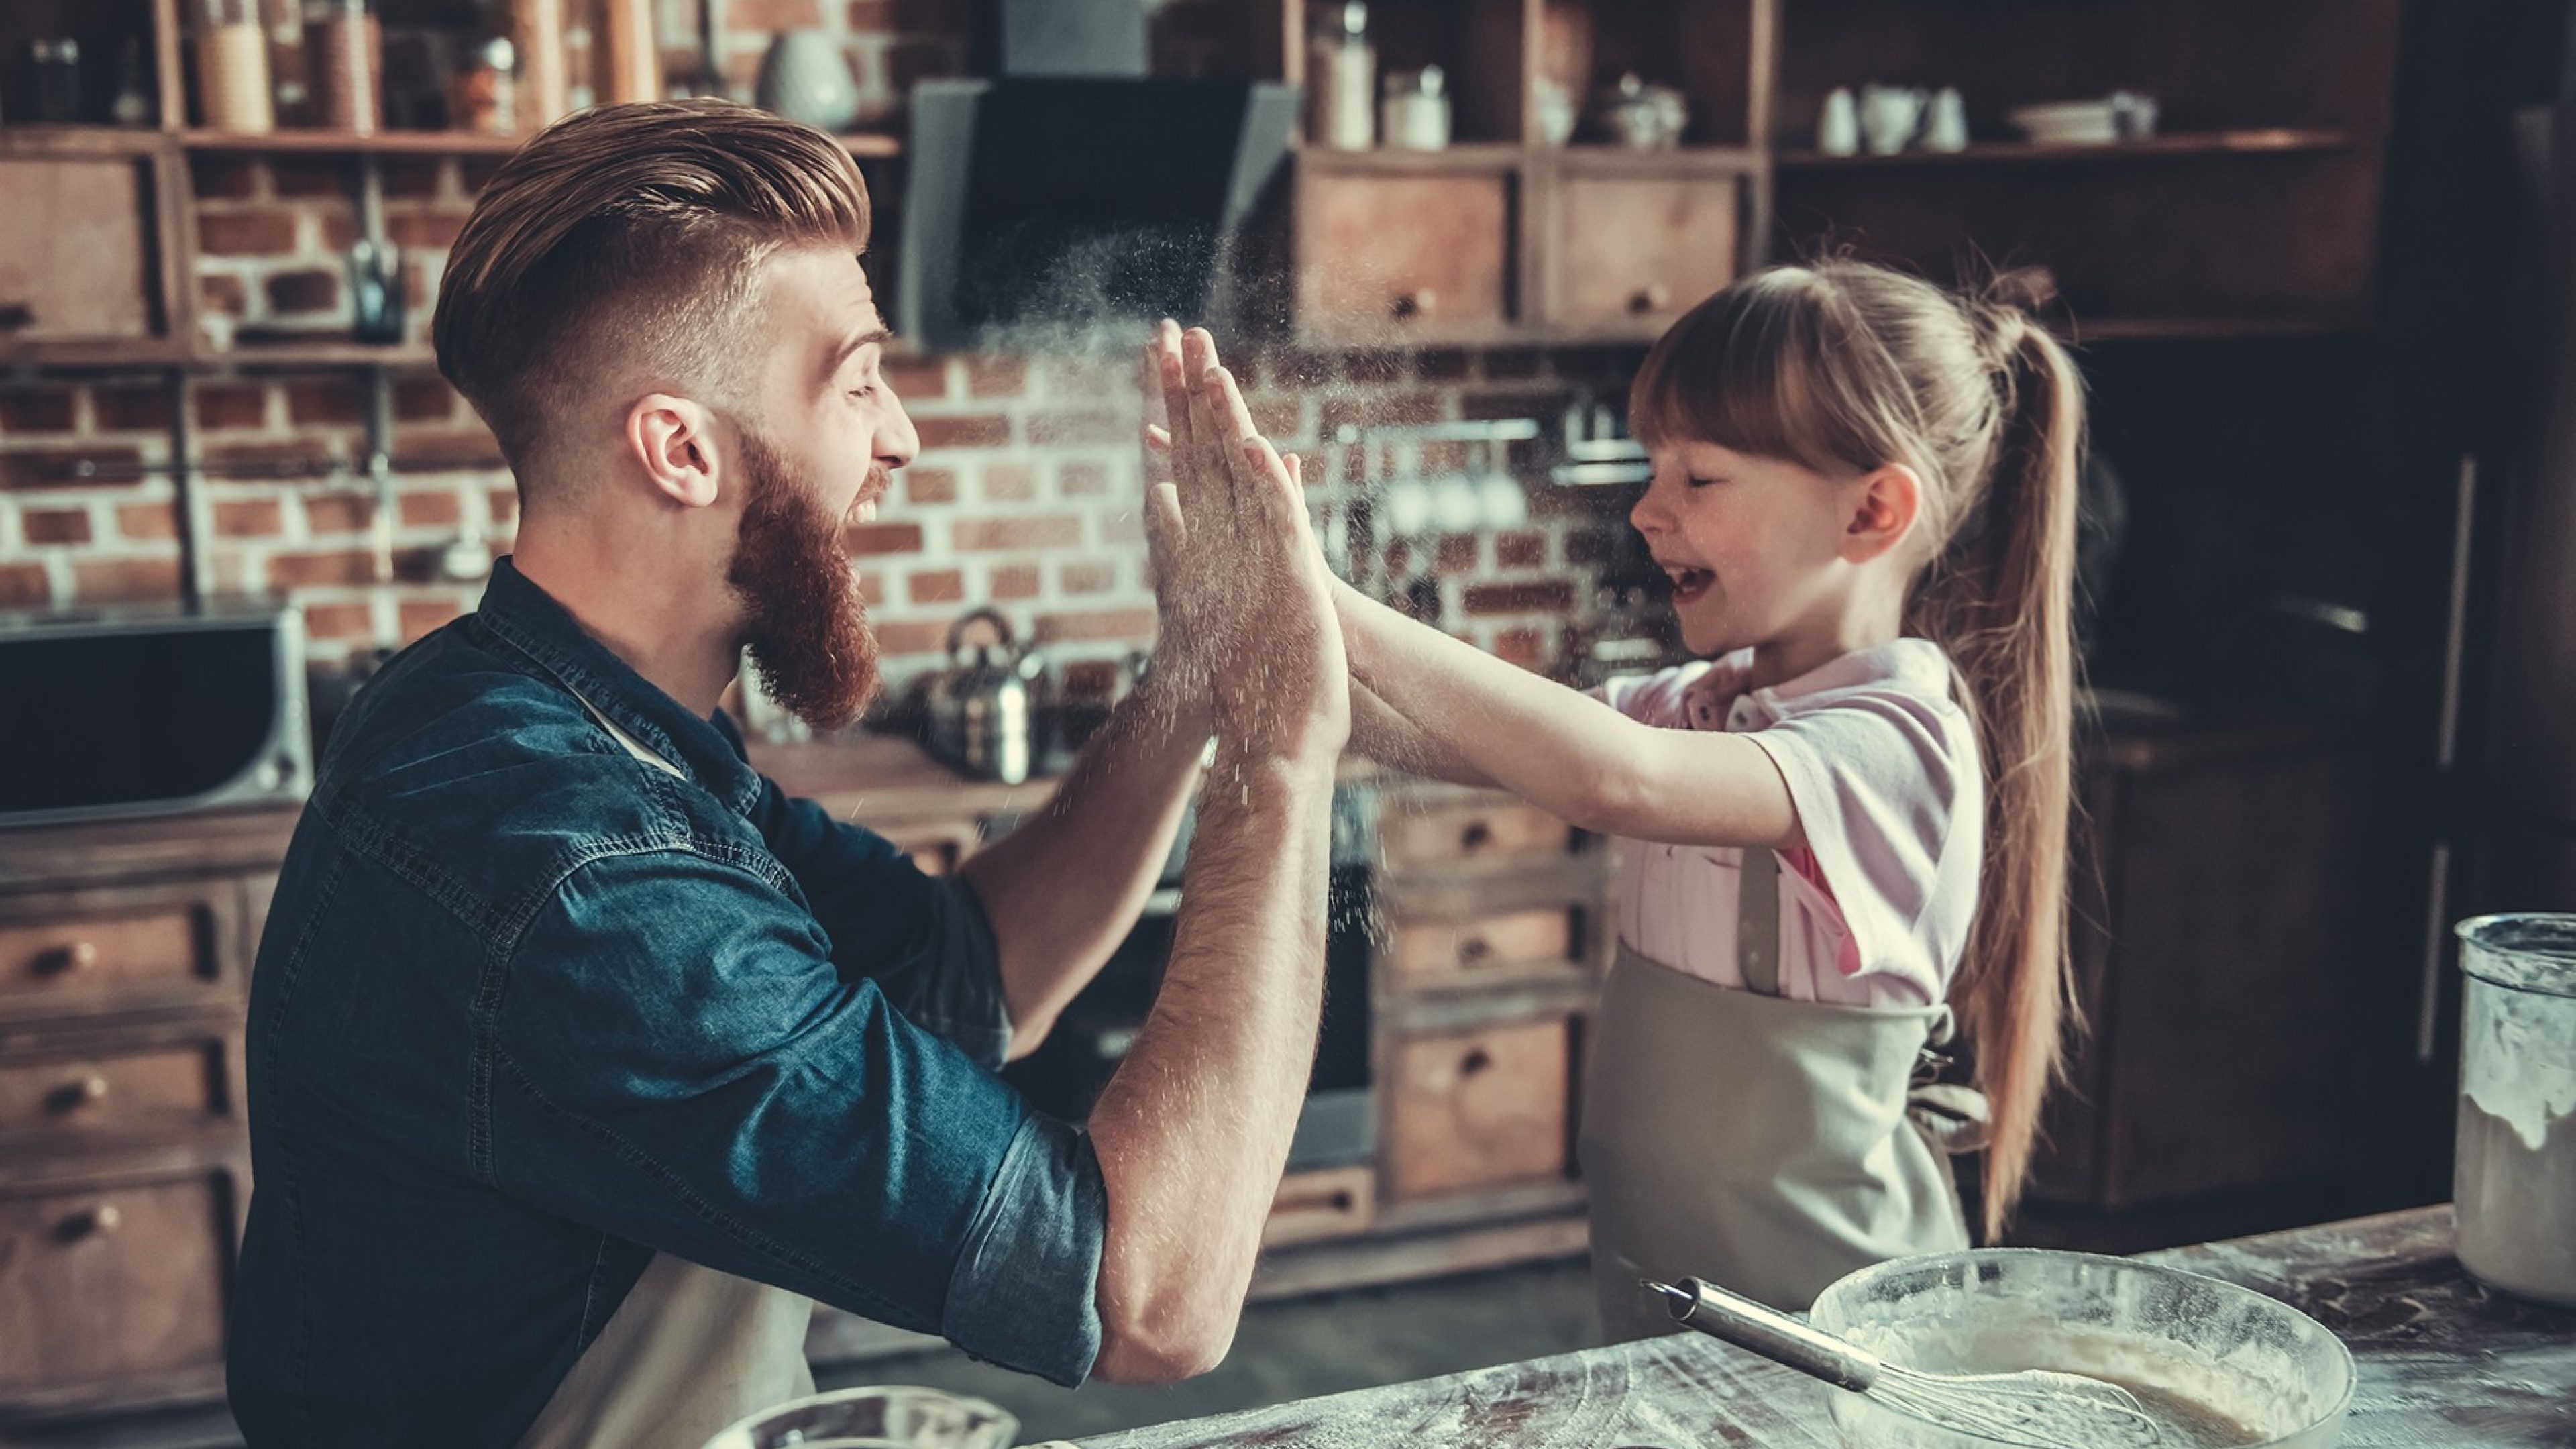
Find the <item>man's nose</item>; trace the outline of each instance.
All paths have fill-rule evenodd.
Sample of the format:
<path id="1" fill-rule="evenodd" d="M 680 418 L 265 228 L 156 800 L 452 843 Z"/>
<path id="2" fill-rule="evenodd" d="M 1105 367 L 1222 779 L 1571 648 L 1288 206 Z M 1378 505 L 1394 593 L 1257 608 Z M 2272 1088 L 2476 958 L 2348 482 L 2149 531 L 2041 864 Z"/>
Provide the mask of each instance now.
<path id="1" fill-rule="evenodd" d="M 874 456 L 879 463 L 889 469 L 899 469 L 909 464 L 918 453 L 920 444 L 916 429 L 900 399 L 889 390 L 889 409 L 882 418 L 874 442 Z"/>

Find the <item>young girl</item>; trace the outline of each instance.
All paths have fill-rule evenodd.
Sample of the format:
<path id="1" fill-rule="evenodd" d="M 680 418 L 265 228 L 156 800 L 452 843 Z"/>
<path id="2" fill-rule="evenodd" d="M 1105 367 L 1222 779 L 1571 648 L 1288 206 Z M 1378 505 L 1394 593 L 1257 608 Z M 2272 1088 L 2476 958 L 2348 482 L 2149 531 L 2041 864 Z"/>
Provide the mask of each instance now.
<path id="1" fill-rule="evenodd" d="M 1671 581 L 1681 635 L 1698 662 L 1584 695 L 1521 671 L 1342 587 L 1337 595 L 1354 676 L 1354 729 L 1363 750 L 1424 774 L 1503 787 L 1580 826 L 1629 843 L 1617 955 L 1588 1041 L 1579 1151 L 1591 1189 L 1595 1277 L 1608 1330 L 1624 1338 L 1671 1327 L 1638 1279 L 1696 1274 L 1794 1310 L 1846 1271 L 1893 1256 L 1965 1247 L 1968 1236 L 1945 1154 L 1985 1145 L 1984 1229 L 1997 1233 L 2022 1188 L 2043 1093 L 2057 1064 L 2063 1004 L 2072 580 L 2082 389 L 2069 357 L 2023 310 L 1872 266 L 1838 261 L 1766 271 L 1707 299 L 1654 345 L 1632 387 L 1630 421 L 1653 458 L 1652 480 L 1630 516 Z M 1951 1039 L 1953 1004 L 1975 1056 L 1977 1092 L 1918 1085 L 1928 1053 Z"/>

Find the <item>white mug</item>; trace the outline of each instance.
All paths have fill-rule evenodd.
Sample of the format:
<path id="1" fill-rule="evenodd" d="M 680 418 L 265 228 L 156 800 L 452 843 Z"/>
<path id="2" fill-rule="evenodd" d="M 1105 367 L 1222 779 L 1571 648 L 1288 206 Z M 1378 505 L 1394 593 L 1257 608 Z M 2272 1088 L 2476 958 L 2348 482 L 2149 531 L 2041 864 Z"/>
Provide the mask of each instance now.
<path id="1" fill-rule="evenodd" d="M 1847 157 L 1858 153 L 1861 141 L 1858 108 L 1852 91 L 1847 87 L 1836 87 L 1827 96 L 1819 114 L 1816 142 L 1817 150 L 1826 155 Z"/>
<path id="2" fill-rule="evenodd" d="M 1920 89 L 1871 85 L 1863 87 L 1860 99 L 1860 123 L 1870 151 L 1878 155 L 1891 155 L 1901 152 L 1914 137 L 1921 124 L 1929 99 L 1928 94 Z"/>

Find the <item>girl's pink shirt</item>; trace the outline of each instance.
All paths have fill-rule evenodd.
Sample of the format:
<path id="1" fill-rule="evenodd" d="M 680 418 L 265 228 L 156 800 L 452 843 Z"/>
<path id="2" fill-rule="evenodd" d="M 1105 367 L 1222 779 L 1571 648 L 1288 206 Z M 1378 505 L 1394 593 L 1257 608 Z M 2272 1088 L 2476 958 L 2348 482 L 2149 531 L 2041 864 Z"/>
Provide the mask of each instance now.
<path id="1" fill-rule="evenodd" d="M 1742 732 L 1767 753 L 1788 786 L 1808 846 L 1780 852 L 1780 988 L 1791 999 L 1859 1006 L 1920 1007 L 1943 1001 L 1965 950 L 1977 899 L 1984 827 L 1984 783 L 1973 725 L 1952 694 L 1953 671 L 1945 652 L 1926 639 L 1903 638 L 1842 657 L 1775 687 L 1745 690 L 1751 652 L 1611 681 L 1594 695 L 1630 717 L 1655 727 Z M 1724 986 L 1742 988 L 1736 945 L 1741 849 L 1627 841 L 1619 930 L 1639 954 Z"/>

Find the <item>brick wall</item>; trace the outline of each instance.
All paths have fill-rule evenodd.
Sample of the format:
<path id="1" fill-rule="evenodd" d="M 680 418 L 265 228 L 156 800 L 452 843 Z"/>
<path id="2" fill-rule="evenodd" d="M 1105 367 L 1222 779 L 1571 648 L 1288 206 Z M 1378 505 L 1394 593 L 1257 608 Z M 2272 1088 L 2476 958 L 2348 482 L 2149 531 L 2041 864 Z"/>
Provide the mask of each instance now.
<path id="1" fill-rule="evenodd" d="M 926 445 L 879 520 L 849 538 L 895 679 L 935 661 L 947 623 L 967 607 L 990 601 L 1063 660 L 1111 657 L 1149 642 L 1153 616 L 1140 529 L 1139 398 L 1128 366 L 1055 357 L 905 358 L 892 371 Z M 374 489 L 363 468 L 365 402 L 356 370 L 241 371 L 195 377 L 190 402 L 208 467 L 209 583 L 218 594 L 284 598 L 303 611 L 322 663 L 409 641 L 472 605 L 481 585 L 442 577 L 440 557 L 462 539 L 506 553 L 514 517 L 512 485 L 487 432 L 430 370 L 404 371 L 396 382 L 394 578 L 376 579 Z M 27 375 L 0 376 L 0 609 L 177 597 L 181 554 L 170 478 L 172 390 L 161 374 Z M 216 333 L 345 336 L 350 314 L 342 257 L 357 228 L 345 158 L 195 156 L 200 298 Z M 1504 351 L 1323 355 L 1278 351 L 1242 360 L 1266 428 L 1282 439 L 1312 439 L 1342 424 L 1524 415 L 1553 420 L 1572 394 L 1620 389 L 1634 353 Z M 1436 578 L 1444 624 L 1489 649 L 1537 667 L 1552 663 L 1567 614 L 1580 609 L 1616 519 L 1537 484 L 1529 527 L 1397 546 L 1388 571 Z M 758 31 L 813 22 L 842 30 L 861 78 L 888 104 L 917 76 L 955 69 L 965 50 L 959 0 L 730 0 L 730 21 L 745 38 L 727 63 L 746 80 L 758 64 Z M 436 277 L 493 159 L 385 158 L 388 230 L 406 252 L 411 335 L 424 341 Z M 1241 68 L 1245 9 L 1226 0 L 1170 0 L 1156 25 L 1160 65 L 1175 72 Z M 1460 449 L 1379 458 L 1381 468 L 1444 470 L 1475 461 Z"/>

